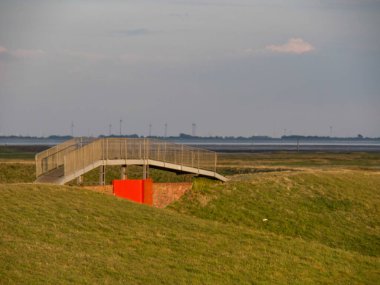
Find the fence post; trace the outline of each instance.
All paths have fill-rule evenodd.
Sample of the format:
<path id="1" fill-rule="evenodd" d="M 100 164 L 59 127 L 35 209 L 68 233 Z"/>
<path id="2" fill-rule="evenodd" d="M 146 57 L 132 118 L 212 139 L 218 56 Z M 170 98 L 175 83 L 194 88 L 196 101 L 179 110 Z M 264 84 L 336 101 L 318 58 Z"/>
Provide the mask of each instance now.
<path id="1" fill-rule="evenodd" d="M 166 162 L 167 152 L 167 142 L 165 142 L 164 145 L 164 162 Z"/>
<path id="2" fill-rule="evenodd" d="M 125 160 L 127 160 L 127 140 L 125 137 L 124 142 L 124 148 Z"/>
<path id="3" fill-rule="evenodd" d="M 197 160 L 198 168 L 198 172 L 199 174 L 200 162 L 199 150 L 199 148 L 197 151 Z"/>
<path id="4" fill-rule="evenodd" d="M 106 142 L 106 159 L 108 162 L 109 152 L 108 154 L 109 148 L 108 150 L 109 144 L 108 146 L 109 140 L 107 137 Z"/>
<path id="5" fill-rule="evenodd" d="M 184 153 L 184 146 L 182 143 L 181 154 L 181 169 L 183 165 Z"/>
<path id="6" fill-rule="evenodd" d="M 38 164 L 37 160 L 38 162 L 37 157 L 37 153 L 35 156 L 36 173 L 36 178 L 38 178 L 40 170 L 39 169 Z"/>
<path id="7" fill-rule="evenodd" d="M 150 155 L 150 145 L 149 140 L 150 139 L 146 140 L 146 147 L 145 145 L 146 149 L 146 160 L 148 160 Z"/>
<path id="8" fill-rule="evenodd" d="M 103 163 L 100 167 L 99 176 L 99 184 L 103 186 L 104 184 L 105 186 L 105 166 Z"/>
<path id="9" fill-rule="evenodd" d="M 102 138 L 100 146 L 101 150 L 100 148 L 101 152 L 101 155 L 103 163 L 104 163 L 104 148 L 105 150 L 104 141 L 106 139 Z"/>
<path id="10" fill-rule="evenodd" d="M 74 172 L 75 174 L 77 170 L 76 166 L 77 168 L 77 149 L 74 153 L 74 164 L 73 162 L 74 166 Z"/>

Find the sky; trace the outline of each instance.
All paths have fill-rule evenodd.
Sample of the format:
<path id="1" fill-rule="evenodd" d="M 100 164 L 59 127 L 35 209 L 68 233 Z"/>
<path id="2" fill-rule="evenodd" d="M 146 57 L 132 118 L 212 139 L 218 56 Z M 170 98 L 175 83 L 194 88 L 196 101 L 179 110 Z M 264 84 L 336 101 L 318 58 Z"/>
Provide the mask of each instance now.
<path id="1" fill-rule="evenodd" d="M 95 136 L 108 133 L 119 134 L 120 122 L 123 134 L 148 135 L 150 124 L 152 135 L 163 136 L 167 125 L 167 135 L 192 134 L 192 124 L 196 124 L 196 136 L 241 136 L 264 135 L 278 137 L 283 135 L 358 136 L 380 137 L 380 0 L 126 0 L 0 0 L 0 134 L 48 136 L 54 134 L 71 135 L 71 124 L 75 136 Z"/>

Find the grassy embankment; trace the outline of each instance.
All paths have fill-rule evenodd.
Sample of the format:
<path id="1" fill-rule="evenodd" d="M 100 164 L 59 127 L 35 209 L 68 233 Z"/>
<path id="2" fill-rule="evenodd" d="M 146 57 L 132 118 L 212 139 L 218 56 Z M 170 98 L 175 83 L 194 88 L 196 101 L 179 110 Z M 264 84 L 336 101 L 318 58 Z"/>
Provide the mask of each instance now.
<path id="1" fill-rule="evenodd" d="M 192 190 L 181 200 L 164 211 L 134 204 L 127 201 L 74 187 L 64 187 L 21 184 L 0 184 L 0 277 L 1 283 L 116 283 L 163 284 L 194 283 L 225 284 L 278 283 L 299 284 L 318 283 L 361 284 L 376 284 L 380 277 L 380 218 L 378 206 L 380 201 L 380 154 L 287 154 L 227 155 L 221 159 L 223 173 L 245 173 L 230 176 L 231 181 L 225 184 L 197 179 Z M 14 174 L 13 183 L 26 172 L 25 164 L 18 164 L 19 174 Z M 12 164 L 0 164 L 0 169 L 4 169 L 8 169 Z"/>
<path id="2" fill-rule="evenodd" d="M 179 214 L 173 211 L 154 209 L 102 194 L 71 187 L 16 185 L 0 185 L 1 204 L 0 225 L 0 280 L 4 283 L 99 283 L 176 284 L 184 283 L 201 284 L 218 284 L 283 283 L 295 284 L 316 283 L 332 283 L 336 281 L 342 283 L 375 283 L 378 277 L 379 258 L 357 252 L 330 247 L 316 241 L 306 241 L 301 238 L 294 238 L 260 229 L 204 219 Z"/>

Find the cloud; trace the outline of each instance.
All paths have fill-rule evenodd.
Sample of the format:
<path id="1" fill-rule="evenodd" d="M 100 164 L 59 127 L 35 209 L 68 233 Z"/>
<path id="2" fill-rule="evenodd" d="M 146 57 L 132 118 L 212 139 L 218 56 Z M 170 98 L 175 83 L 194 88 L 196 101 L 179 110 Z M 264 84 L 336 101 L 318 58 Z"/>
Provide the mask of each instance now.
<path id="1" fill-rule="evenodd" d="M 6 48 L 2 46 L 0 46 L 0 59 L 6 60 L 23 59 L 30 59 L 37 58 L 42 56 L 46 53 L 45 52 L 39 49 L 23 49 L 9 50 Z"/>
<path id="2" fill-rule="evenodd" d="M 301 54 L 302 54 L 311 52 L 315 50 L 315 47 L 301 38 L 290 38 L 287 43 L 280 45 L 270 45 L 266 46 L 265 50 L 272 52 L 279 53 Z"/>
<path id="3" fill-rule="evenodd" d="M 27 59 L 36 58 L 44 55 L 45 53 L 45 52 L 39 49 L 35 50 L 25 49 L 16 49 L 18 50 L 10 51 L 10 53 L 11 55 L 16 58 Z"/>
<path id="4" fill-rule="evenodd" d="M 121 62 L 126 63 L 137 63 L 142 62 L 146 60 L 145 58 L 139 55 L 135 54 L 121 54 L 119 58 Z"/>
<path id="5" fill-rule="evenodd" d="M 12 59 L 11 55 L 9 53 L 8 49 L 4 48 L 6 47 L 0 46 L 0 61 L 8 61 Z"/>
<path id="6" fill-rule="evenodd" d="M 113 31 L 113 35 L 120 36 L 134 37 L 139 36 L 143 36 L 152 34 L 156 33 L 154 31 L 142 28 L 137 28 L 139 29 L 130 29 Z"/>
<path id="7" fill-rule="evenodd" d="M 92 52 L 86 52 L 69 50 L 65 50 L 64 53 L 66 55 L 70 57 L 83 59 L 92 62 L 96 62 L 105 60 L 110 59 L 110 57 L 106 55 L 98 53 Z"/>

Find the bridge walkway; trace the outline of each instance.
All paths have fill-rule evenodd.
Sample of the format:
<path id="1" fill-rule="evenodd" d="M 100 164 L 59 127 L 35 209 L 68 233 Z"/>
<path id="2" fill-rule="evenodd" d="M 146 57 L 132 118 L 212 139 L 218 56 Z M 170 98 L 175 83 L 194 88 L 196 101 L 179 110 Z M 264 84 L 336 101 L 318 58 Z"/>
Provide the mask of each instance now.
<path id="1" fill-rule="evenodd" d="M 104 166 L 115 165 L 127 166 L 130 165 L 138 165 L 172 171 L 179 173 L 188 173 L 224 181 L 228 180 L 225 177 L 217 173 L 217 153 L 203 149 L 190 147 L 185 145 L 172 143 L 164 141 L 149 139 L 120 138 L 80 139 L 76 138 L 63 143 L 47 150 L 36 155 L 36 183 L 41 183 L 64 184 L 75 179 L 96 168 Z"/>

